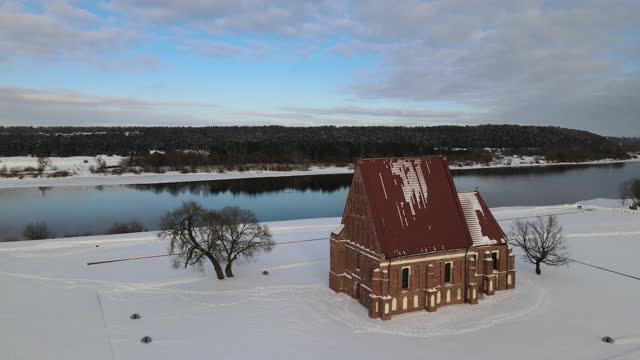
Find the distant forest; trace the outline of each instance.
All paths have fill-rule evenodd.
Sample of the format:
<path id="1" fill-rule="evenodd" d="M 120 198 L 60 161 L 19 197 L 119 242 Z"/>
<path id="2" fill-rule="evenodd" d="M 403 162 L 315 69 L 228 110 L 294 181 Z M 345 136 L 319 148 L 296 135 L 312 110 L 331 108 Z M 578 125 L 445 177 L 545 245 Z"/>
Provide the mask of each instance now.
<path id="1" fill-rule="evenodd" d="M 178 164 L 193 166 L 267 163 L 272 164 L 347 164 L 360 157 L 406 156 L 444 154 L 455 160 L 483 161 L 493 156 L 484 148 L 502 148 L 508 154 L 545 156 L 550 161 L 581 161 L 608 158 L 622 159 L 628 157 L 626 150 L 638 144 L 624 141 L 619 138 L 608 138 L 584 131 L 555 127 L 504 125 L 482 125 L 478 126 L 392 127 L 338 127 L 332 126 L 310 127 L 259 126 L 237 127 L 0 127 L 0 156 L 75 156 L 118 155 L 131 157 L 129 166 L 172 166 Z"/>

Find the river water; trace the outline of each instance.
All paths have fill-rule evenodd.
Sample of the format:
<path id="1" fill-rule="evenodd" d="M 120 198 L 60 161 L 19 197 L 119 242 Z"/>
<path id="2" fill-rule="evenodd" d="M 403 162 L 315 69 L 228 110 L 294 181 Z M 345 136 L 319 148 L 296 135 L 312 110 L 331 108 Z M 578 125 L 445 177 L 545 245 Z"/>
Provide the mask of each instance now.
<path id="1" fill-rule="evenodd" d="M 134 220 L 141 221 L 149 231 L 157 229 L 161 215 L 181 205 L 183 201 L 196 200 L 208 208 L 220 208 L 229 205 L 252 209 L 261 221 L 270 221 L 341 216 L 351 180 L 351 174 L 266 178 L 141 185 L 0 189 L 0 240 L 20 239 L 25 224 L 44 221 L 56 236 L 91 233 L 96 234 L 105 233 L 113 223 Z M 596 198 L 619 198 L 621 185 L 625 181 L 634 178 L 640 178 L 640 161 L 622 164 L 587 166 L 485 169 L 454 171 L 454 180 L 458 191 L 471 191 L 477 188 L 491 207 L 512 206 L 549 205 L 567 203 Z"/>

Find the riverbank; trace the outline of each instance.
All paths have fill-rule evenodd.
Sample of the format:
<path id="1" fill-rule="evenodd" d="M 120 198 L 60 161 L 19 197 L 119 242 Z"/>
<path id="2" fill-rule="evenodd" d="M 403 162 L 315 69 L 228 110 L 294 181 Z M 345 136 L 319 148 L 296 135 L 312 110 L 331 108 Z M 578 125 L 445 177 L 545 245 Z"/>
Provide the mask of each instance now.
<path id="1" fill-rule="evenodd" d="M 311 359 L 348 358 L 387 359 L 401 353 L 407 356 L 423 357 L 427 348 L 431 357 L 466 358 L 471 354 L 480 359 L 637 359 L 640 352 L 639 314 L 636 310 L 640 290 L 632 276 L 640 276 L 635 258 L 640 250 L 640 224 L 638 216 L 607 211 L 569 211 L 561 206 L 493 208 L 497 219 L 511 219 L 556 213 L 563 228 L 572 259 L 579 261 L 562 267 L 543 266 L 541 277 L 534 274 L 533 267 L 518 256 L 516 261 L 517 281 L 516 289 L 481 298 L 478 305 L 461 304 L 444 307 L 433 313 L 422 311 L 396 316 L 390 321 L 368 319 L 367 309 L 345 294 L 336 294 L 328 288 L 329 244 L 324 238 L 340 223 L 339 217 L 269 223 L 276 243 L 305 239 L 320 240 L 277 245 L 272 252 L 260 255 L 254 261 L 237 264 L 234 278 L 217 281 L 208 265 L 203 273 L 171 267 L 171 257 L 159 257 L 86 266 L 90 262 L 167 254 L 167 242 L 157 238 L 157 232 L 8 243 L 0 243 L 0 283 L 4 284 L 0 316 L 4 328 L 9 330 L 0 339 L 0 358 L 17 359 L 57 358 L 73 359 L 154 359 L 195 358 L 202 355 L 201 345 L 212 339 L 225 346 L 216 350 L 221 357 L 275 359 L 290 358 L 302 354 Z M 531 351 L 531 342 L 542 335 L 545 344 Z M 500 220 L 501 226 L 508 232 L 512 220 Z M 596 200 L 582 203 L 606 206 L 608 201 Z M 140 343 L 142 336 L 151 336 L 152 344 Z M 613 337 L 615 344 L 600 341 L 605 336 Z M 130 320 L 132 313 L 139 313 L 142 319 Z"/>
<path id="2" fill-rule="evenodd" d="M 353 173 L 353 168 L 330 166 L 329 167 L 311 166 L 308 170 L 278 171 L 255 170 L 239 171 L 183 173 L 175 171 L 168 171 L 164 173 L 145 173 L 135 174 L 127 173 L 120 175 L 108 175 L 92 172 L 90 167 L 95 167 L 96 163 L 94 157 L 79 157 L 61 158 L 51 157 L 51 169 L 47 172 L 66 171 L 71 175 L 64 177 L 33 177 L 29 176 L 4 178 L 0 178 L 0 188 L 50 187 L 67 186 L 85 186 L 145 184 L 187 182 L 275 177 L 317 175 L 342 174 Z M 532 157 L 517 156 L 509 157 L 487 164 L 479 164 L 451 165 L 451 171 L 475 170 L 503 168 L 519 168 L 561 166 L 591 166 L 615 164 L 631 162 L 640 162 L 640 156 L 635 154 L 635 158 L 627 160 L 617 160 L 607 159 L 595 161 L 575 163 L 552 163 Z M 18 168 L 37 167 L 36 159 L 32 157 L 5 157 L 0 159 L 0 167 Z M 116 166 L 123 158 L 119 156 L 102 157 L 107 166 Z"/>

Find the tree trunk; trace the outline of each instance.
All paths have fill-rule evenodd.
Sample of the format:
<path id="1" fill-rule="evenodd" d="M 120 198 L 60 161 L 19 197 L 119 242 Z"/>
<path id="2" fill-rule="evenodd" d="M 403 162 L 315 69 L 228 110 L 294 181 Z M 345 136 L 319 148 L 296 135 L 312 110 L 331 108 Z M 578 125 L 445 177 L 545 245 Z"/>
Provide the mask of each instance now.
<path id="1" fill-rule="evenodd" d="M 536 269 L 535 270 L 537 275 L 540 275 L 541 273 L 540 263 L 539 262 L 534 265 L 536 265 Z"/>
<path id="2" fill-rule="evenodd" d="M 213 265 L 214 268 L 217 276 L 217 278 L 221 280 L 225 278 L 222 268 L 219 262 L 210 254 L 206 254 L 207 257 Z"/>
<path id="3" fill-rule="evenodd" d="M 232 263 L 230 262 L 228 262 L 225 267 L 225 273 L 227 277 L 232 277 L 234 276 L 232 272 Z"/>

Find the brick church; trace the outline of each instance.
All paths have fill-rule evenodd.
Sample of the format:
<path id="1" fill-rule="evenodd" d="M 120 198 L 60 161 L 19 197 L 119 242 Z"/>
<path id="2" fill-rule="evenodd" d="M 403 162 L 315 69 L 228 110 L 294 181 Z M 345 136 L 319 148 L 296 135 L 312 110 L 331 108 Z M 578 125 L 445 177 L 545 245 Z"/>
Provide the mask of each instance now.
<path id="1" fill-rule="evenodd" d="M 362 159 L 357 163 L 340 226 L 330 236 L 330 286 L 334 291 L 349 294 L 367 308 L 371 318 L 391 319 L 392 315 L 419 310 L 434 311 L 443 306 L 462 303 L 477 304 L 479 294 L 491 296 L 497 291 L 515 288 L 515 269 L 514 256 L 507 244 L 507 238 L 478 192 L 457 193 L 446 157 Z"/>

